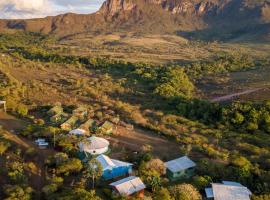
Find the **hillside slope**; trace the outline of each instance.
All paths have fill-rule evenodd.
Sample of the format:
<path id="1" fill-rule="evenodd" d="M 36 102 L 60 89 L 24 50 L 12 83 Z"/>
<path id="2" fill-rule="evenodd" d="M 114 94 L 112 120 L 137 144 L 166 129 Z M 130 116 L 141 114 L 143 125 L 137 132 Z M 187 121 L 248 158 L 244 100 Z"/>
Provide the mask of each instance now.
<path id="1" fill-rule="evenodd" d="M 211 37 L 214 35 L 222 35 L 222 37 L 237 37 L 246 36 L 250 38 L 259 38 L 265 40 L 269 40 L 270 19 L 270 0 L 175 0 L 106 0 L 103 4 L 99 11 L 93 14 L 83 15 L 70 13 L 53 17 L 47 17 L 42 19 L 20 20 L 0 20 L 0 30 L 9 29 L 20 29 L 28 31 L 39 32 L 47 34 L 54 34 L 62 37 L 82 33 L 108 33 L 118 31 L 126 31 L 147 34 L 152 33 L 165 34 L 172 33 L 189 34 L 193 32 L 198 33 L 205 33 Z"/>

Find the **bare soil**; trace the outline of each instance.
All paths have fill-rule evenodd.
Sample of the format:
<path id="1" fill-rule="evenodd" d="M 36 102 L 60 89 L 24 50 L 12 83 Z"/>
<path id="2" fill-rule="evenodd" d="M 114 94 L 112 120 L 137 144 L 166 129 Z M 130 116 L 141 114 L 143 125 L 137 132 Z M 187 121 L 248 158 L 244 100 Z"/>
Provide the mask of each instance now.
<path id="1" fill-rule="evenodd" d="M 116 145 L 120 147 L 124 147 L 133 151 L 139 151 L 142 149 L 143 145 L 149 145 L 152 147 L 154 156 L 156 156 L 160 158 L 165 160 L 169 159 L 173 159 L 180 156 L 179 144 L 173 141 L 170 141 L 164 137 L 160 136 L 157 134 L 150 131 L 143 130 L 139 128 L 135 128 L 134 130 L 128 130 L 124 127 L 118 126 L 117 129 L 117 134 L 114 136 L 109 138 L 110 142 L 114 145 Z"/>

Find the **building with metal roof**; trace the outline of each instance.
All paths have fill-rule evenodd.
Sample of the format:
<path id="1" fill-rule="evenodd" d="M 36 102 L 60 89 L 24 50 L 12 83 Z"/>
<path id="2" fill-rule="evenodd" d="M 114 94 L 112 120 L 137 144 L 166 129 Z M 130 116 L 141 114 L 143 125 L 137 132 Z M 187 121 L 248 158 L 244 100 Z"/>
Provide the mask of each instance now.
<path id="1" fill-rule="evenodd" d="M 79 120 L 78 117 L 74 116 L 71 117 L 66 121 L 62 124 L 61 125 L 61 129 L 69 131 L 73 129 L 78 121 Z"/>
<path id="2" fill-rule="evenodd" d="M 110 185 L 113 189 L 114 192 L 119 194 L 123 196 L 129 196 L 134 194 L 137 193 L 139 197 L 143 197 L 144 195 L 144 190 L 146 187 L 144 183 L 143 183 L 139 177 L 131 176 L 126 178 L 125 178 L 110 184 Z"/>
<path id="3" fill-rule="evenodd" d="M 82 129 L 78 129 L 80 128 L 72 130 L 68 133 L 71 135 L 82 136 L 86 134 L 86 131 Z"/>
<path id="4" fill-rule="evenodd" d="M 118 177 L 128 175 L 132 173 L 132 168 L 133 164 L 117 160 L 109 158 L 108 156 L 101 154 L 103 155 L 100 155 L 96 158 L 98 162 L 100 162 L 101 165 L 103 170 L 102 178 L 106 180 L 109 180 Z"/>
<path id="5" fill-rule="evenodd" d="M 190 177 L 193 175 L 194 169 L 196 165 L 193 161 L 186 156 L 185 156 L 169 161 L 165 163 L 166 169 L 166 173 L 170 180 L 172 180 L 172 181 Z"/>
<path id="6" fill-rule="evenodd" d="M 246 187 L 239 183 L 235 182 L 227 181 L 223 181 L 222 184 L 218 183 L 212 183 L 212 187 L 211 188 L 207 188 L 205 189 L 206 197 L 210 199 L 219 200 L 250 200 L 250 198 L 252 194 L 250 190 Z"/>
<path id="7" fill-rule="evenodd" d="M 92 136 L 83 141 L 78 144 L 81 153 L 83 153 L 86 157 L 90 156 L 87 154 L 94 155 L 98 155 L 106 153 L 109 149 L 109 144 L 111 143 L 105 139 L 100 137 Z"/>
<path id="8" fill-rule="evenodd" d="M 98 129 L 100 133 L 105 134 L 112 134 L 113 132 L 114 125 L 110 122 L 109 121 L 105 121 L 102 125 L 102 127 L 101 125 Z"/>

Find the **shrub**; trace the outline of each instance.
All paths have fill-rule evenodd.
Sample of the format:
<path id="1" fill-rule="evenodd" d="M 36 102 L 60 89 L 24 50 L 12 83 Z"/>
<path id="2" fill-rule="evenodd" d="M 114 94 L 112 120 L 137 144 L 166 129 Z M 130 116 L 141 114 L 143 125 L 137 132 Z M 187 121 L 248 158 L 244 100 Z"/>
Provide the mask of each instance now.
<path id="1" fill-rule="evenodd" d="M 169 189 L 172 196 L 176 200 L 201 200 L 202 198 L 200 194 L 195 187 L 189 184 L 182 184 L 174 186 Z"/>
<path id="2" fill-rule="evenodd" d="M 19 104 L 17 108 L 16 107 L 16 111 L 19 115 L 24 117 L 25 116 L 28 114 L 28 110 L 27 106 L 23 105 L 24 104 Z"/>
<path id="3" fill-rule="evenodd" d="M 10 143 L 2 141 L 0 141 L 0 155 L 3 155 L 7 150 L 10 146 Z"/>

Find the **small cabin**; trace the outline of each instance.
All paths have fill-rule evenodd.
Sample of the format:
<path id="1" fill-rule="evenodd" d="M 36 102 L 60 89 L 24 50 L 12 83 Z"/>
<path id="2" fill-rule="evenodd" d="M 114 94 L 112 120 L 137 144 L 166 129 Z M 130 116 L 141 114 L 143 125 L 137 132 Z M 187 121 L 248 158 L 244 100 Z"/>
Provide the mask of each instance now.
<path id="1" fill-rule="evenodd" d="M 63 113 L 63 109 L 62 106 L 58 105 L 53 107 L 46 113 L 51 116 L 59 115 Z"/>
<path id="2" fill-rule="evenodd" d="M 111 183 L 110 186 L 112 189 L 114 194 L 124 196 L 129 196 L 134 195 L 136 194 L 139 198 L 143 198 L 144 196 L 144 190 L 146 187 L 145 185 L 139 177 L 131 176 L 126 178 L 125 178 L 115 182 Z"/>
<path id="3" fill-rule="evenodd" d="M 194 173 L 194 169 L 196 165 L 193 161 L 186 156 L 178 158 L 177 159 L 169 161 L 165 163 L 166 169 L 166 173 L 168 177 L 171 181 L 175 181 L 177 180 L 184 179 L 192 177 Z"/>
<path id="4" fill-rule="evenodd" d="M 0 105 L 3 109 L 5 113 L 6 111 L 6 101 L 0 101 Z M 1 108 L 0 107 L 0 109 L 1 109 Z"/>
<path id="5" fill-rule="evenodd" d="M 51 117 L 50 118 L 50 122 L 55 123 L 61 123 L 65 121 L 66 119 L 67 121 L 68 115 L 69 114 L 63 113 L 59 113 L 61 114 L 57 114 Z"/>
<path id="6" fill-rule="evenodd" d="M 71 116 L 73 117 L 70 117 L 67 121 L 62 124 L 61 125 L 61 129 L 69 131 L 73 129 L 75 126 L 78 120 L 79 119 L 75 116 Z"/>
<path id="7" fill-rule="evenodd" d="M 99 127 L 98 130 L 100 133 L 105 134 L 112 134 L 113 132 L 114 125 L 110 122 L 109 121 L 105 121 L 102 125 L 102 126 Z"/>
<path id="8" fill-rule="evenodd" d="M 102 177 L 104 180 L 108 180 L 113 179 L 118 177 L 130 175 L 132 172 L 132 168 L 133 164 L 117 160 L 109 158 L 108 156 L 101 154 L 103 155 L 100 155 L 96 158 L 98 162 L 102 165 L 103 173 L 102 172 Z"/>
<path id="9" fill-rule="evenodd" d="M 42 138 L 37 138 L 39 139 L 35 140 L 36 146 L 37 144 L 40 149 L 44 149 L 48 147 L 49 145 L 48 141 L 47 143 L 46 140 Z"/>
<path id="10" fill-rule="evenodd" d="M 96 122 L 92 119 L 87 120 L 85 123 L 84 123 L 79 126 L 79 129 L 84 130 L 86 135 L 89 135 L 90 133 L 90 129 L 92 129 L 95 123 Z"/>
<path id="11" fill-rule="evenodd" d="M 77 108 L 78 109 L 73 110 L 72 115 L 78 117 L 80 119 L 85 119 L 87 117 L 88 113 L 88 109 L 85 107 L 81 106 Z"/>
<path id="12" fill-rule="evenodd" d="M 252 194 L 250 190 L 246 187 L 239 183 L 230 181 L 222 181 L 222 185 L 221 183 L 212 183 L 212 187 L 210 188 L 206 188 L 205 191 L 207 199 L 216 200 L 235 200 L 233 199 L 242 200 L 250 200 L 250 198 Z"/>

